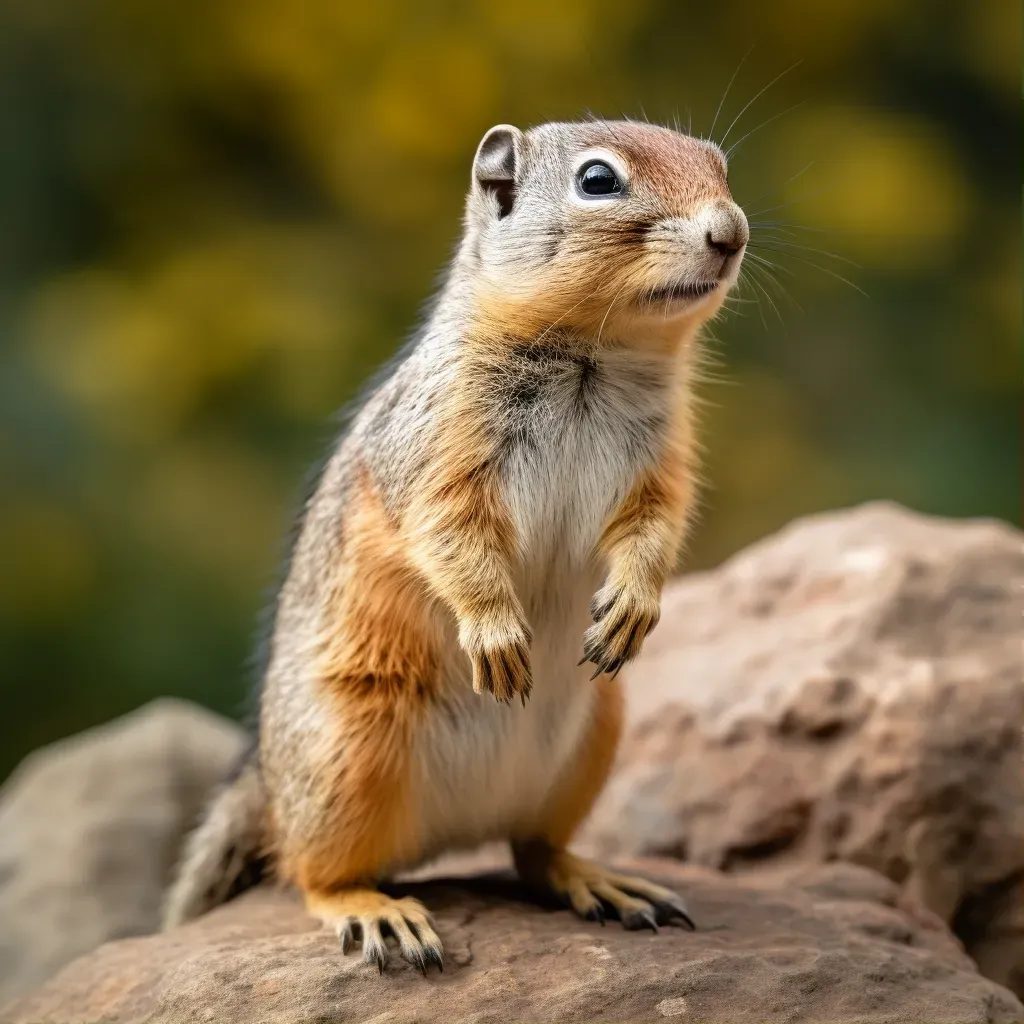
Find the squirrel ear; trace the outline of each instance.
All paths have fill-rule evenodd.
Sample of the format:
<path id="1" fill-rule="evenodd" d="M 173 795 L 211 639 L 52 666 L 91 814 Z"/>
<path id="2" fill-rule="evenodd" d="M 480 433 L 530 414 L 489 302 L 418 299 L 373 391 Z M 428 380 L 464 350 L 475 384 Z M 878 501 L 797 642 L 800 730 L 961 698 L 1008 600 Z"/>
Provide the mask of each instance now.
<path id="1" fill-rule="evenodd" d="M 497 199 L 499 218 L 505 217 L 512 211 L 515 195 L 516 181 L 520 168 L 523 133 L 511 125 L 498 125 L 490 129 L 479 144 L 473 165 L 473 176 L 474 186 L 479 188 L 485 193 L 494 195 Z"/>

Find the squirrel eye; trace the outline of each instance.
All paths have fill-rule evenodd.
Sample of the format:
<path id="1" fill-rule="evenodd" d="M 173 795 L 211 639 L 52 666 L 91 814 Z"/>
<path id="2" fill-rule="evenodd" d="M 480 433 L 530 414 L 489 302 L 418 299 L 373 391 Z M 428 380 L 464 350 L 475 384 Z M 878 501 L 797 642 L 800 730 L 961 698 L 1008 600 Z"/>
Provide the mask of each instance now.
<path id="1" fill-rule="evenodd" d="M 622 193 L 622 185 L 614 170 L 607 163 L 595 161 L 585 165 L 579 172 L 577 178 L 577 185 L 579 193 L 586 197 L 601 197 Z"/>

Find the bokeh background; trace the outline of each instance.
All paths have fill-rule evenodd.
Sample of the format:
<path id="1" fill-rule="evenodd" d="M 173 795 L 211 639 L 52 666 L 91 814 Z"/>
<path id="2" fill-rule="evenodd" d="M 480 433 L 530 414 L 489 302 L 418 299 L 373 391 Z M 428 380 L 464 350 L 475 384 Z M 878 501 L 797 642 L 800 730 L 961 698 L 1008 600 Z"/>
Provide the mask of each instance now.
<path id="1" fill-rule="evenodd" d="M 732 313 L 714 327 L 715 380 L 706 387 L 709 494 L 688 564 L 707 567 L 798 514 L 882 496 L 945 515 L 1019 517 L 1018 344 L 1020 333 L 1019 5 L 1005 0 L 774 0 L 628 0 L 479 0 L 473 4 L 325 0 L 10 0 L 0 5 L 0 703 L 0 778 L 31 748 L 170 692 L 234 713 L 244 698 L 251 638 L 309 467 L 332 435 L 331 415 L 407 334 L 455 241 L 474 145 L 491 123 L 626 114 L 709 132 L 728 80 L 747 53 L 715 124 L 717 139 L 761 88 L 799 60 L 737 119 L 729 143 L 760 126 L 732 156 L 733 192 L 763 226 L 747 278 Z"/>

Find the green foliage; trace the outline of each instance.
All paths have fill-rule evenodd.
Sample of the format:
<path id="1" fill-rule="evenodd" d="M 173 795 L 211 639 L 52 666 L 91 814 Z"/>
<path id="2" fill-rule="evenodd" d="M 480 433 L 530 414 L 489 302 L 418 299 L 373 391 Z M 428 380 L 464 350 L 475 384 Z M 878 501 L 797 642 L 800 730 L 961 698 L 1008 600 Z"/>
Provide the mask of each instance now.
<path id="1" fill-rule="evenodd" d="M 691 566 L 709 565 L 799 513 L 883 495 L 941 514 L 1017 516 L 1016 345 L 1020 322 L 1017 136 L 1019 5 L 902 0 L 725 0 L 713 5 L 670 0 L 451 3 L 213 0 L 201 5 L 157 0 L 18 0 L 0 7 L 0 653 L 4 707 L 0 776 L 29 748 L 169 692 L 235 711 L 244 695 L 250 636 L 308 468 L 330 436 L 329 416 L 406 334 L 455 240 L 473 147 L 489 124 L 620 113 L 688 124 L 706 134 L 731 73 L 754 41 L 715 125 L 719 139 L 747 101 L 795 60 L 803 60 L 737 118 L 729 142 L 760 126 L 732 157 L 736 198 L 764 220 L 801 226 L 763 228 L 749 268 L 741 300 L 714 332 L 719 366 L 706 391 L 709 490 L 704 521 L 691 546 Z"/>

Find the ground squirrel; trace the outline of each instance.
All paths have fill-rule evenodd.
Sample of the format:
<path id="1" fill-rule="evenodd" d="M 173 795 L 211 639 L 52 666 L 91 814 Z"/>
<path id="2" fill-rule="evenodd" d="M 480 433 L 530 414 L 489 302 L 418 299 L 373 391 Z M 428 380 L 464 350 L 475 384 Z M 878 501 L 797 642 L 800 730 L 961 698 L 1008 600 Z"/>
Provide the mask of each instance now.
<path id="1" fill-rule="evenodd" d="M 385 969 L 388 934 L 413 966 L 442 965 L 442 946 L 422 903 L 381 894 L 375 883 L 447 850 L 507 839 L 523 879 L 552 890 L 585 919 L 615 916 L 628 928 L 692 922 L 678 894 L 642 879 L 620 875 L 570 854 L 565 848 L 603 787 L 619 738 L 623 701 L 616 676 L 658 621 L 660 596 L 693 510 L 698 461 L 692 392 L 700 326 L 717 312 L 737 276 L 748 234 L 746 217 L 730 196 L 725 156 L 715 144 L 645 123 L 595 121 L 488 130 L 475 155 L 461 241 L 426 323 L 349 421 L 306 505 L 285 582 L 278 595 L 260 701 L 258 741 L 236 775 L 219 791 L 189 842 L 165 908 L 167 925 L 193 918 L 240 888 L 248 863 L 266 857 L 276 876 L 300 888 L 309 911 L 338 933 L 344 951 L 361 939 L 364 959 Z"/>

